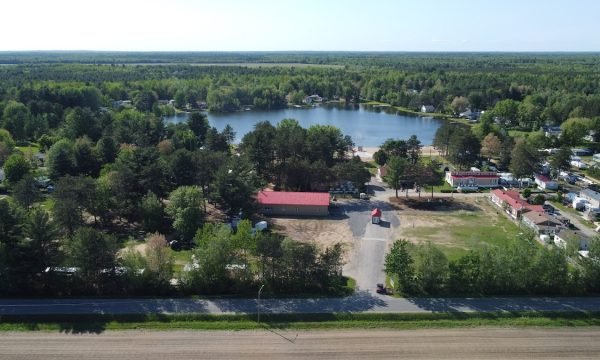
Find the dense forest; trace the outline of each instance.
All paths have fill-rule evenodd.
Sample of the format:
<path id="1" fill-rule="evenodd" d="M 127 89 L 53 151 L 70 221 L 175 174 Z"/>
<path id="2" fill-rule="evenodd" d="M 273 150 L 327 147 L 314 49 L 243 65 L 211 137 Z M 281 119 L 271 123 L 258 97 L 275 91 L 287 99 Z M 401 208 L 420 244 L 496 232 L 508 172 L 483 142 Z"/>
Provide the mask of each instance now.
<path id="1" fill-rule="evenodd" d="M 0 202 L 0 292 L 4 294 L 94 294 L 241 293 L 255 288 L 258 283 L 266 283 L 273 292 L 339 292 L 343 287 L 340 275 L 342 252 L 339 247 L 324 249 L 308 244 L 301 244 L 271 233 L 255 235 L 249 222 L 242 221 L 236 231 L 216 225 L 238 217 L 256 221 L 254 194 L 263 187 L 297 191 L 326 191 L 332 186 L 350 181 L 361 187 L 371 176 L 361 158 L 351 156 L 352 139 L 333 126 L 317 125 L 304 129 L 292 118 L 275 125 L 262 121 L 236 145 L 232 127 L 219 131 L 210 125 L 203 111 L 228 112 L 244 108 L 271 109 L 305 105 L 306 96 L 316 94 L 328 101 L 352 103 L 383 102 L 407 111 L 418 111 L 422 105 L 433 105 L 436 116 L 454 118 L 467 109 L 485 111 L 476 125 L 447 120 L 436 133 L 434 145 L 446 159 L 459 168 L 494 163 L 520 177 L 534 174 L 541 158 L 537 150 L 552 147 L 564 149 L 549 159 L 556 171 L 567 166 L 569 147 L 584 145 L 595 149 L 600 135 L 600 58 L 591 54 L 262 53 L 0 53 L 0 89 L 0 163 L 5 175 Z M 389 165 L 391 177 L 385 179 L 394 189 L 439 183 L 439 164 L 419 159 L 419 140 L 388 140 L 374 159 L 380 165 Z M 176 267 L 168 243 L 174 240 L 187 251 L 187 271 Z M 192 112 L 187 122 L 178 124 L 165 123 L 162 116 L 180 111 Z M 561 126 L 562 137 L 547 137 L 539 127 L 547 125 Z M 146 253 L 134 252 L 126 243 L 146 238 Z"/>

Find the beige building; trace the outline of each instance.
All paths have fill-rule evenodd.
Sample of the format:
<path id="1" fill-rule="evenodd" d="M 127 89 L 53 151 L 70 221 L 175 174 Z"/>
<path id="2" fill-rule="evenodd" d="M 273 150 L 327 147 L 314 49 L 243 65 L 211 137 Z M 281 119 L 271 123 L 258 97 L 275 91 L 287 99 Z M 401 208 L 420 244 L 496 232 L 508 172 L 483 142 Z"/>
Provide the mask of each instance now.
<path id="1" fill-rule="evenodd" d="M 499 176 L 494 172 L 470 171 L 453 171 L 449 172 L 446 172 L 445 180 L 453 187 L 473 187 L 494 188 L 499 186 Z"/>
<path id="2" fill-rule="evenodd" d="M 532 229 L 539 235 L 553 235 L 559 231 L 563 229 L 563 225 L 557 220 L 545 214 L 540 212 L 536 212 L 532 211 L 522 215 L 522 220 L 524 224 Z"/>

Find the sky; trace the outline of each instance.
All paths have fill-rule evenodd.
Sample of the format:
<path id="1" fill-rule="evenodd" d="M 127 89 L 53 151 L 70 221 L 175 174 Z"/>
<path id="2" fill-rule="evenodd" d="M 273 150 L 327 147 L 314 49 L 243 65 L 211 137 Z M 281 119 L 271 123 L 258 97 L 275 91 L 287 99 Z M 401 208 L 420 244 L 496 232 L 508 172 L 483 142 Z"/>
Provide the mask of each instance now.
<path id="1" fill-rule="evenodd" d="M 590 0 L 360 0 L 151 0 L 0 0 L 0 51 L 31 50 L 105 50 L 128 51 L 401 51 L 600 51 L 600 1 Z"/>

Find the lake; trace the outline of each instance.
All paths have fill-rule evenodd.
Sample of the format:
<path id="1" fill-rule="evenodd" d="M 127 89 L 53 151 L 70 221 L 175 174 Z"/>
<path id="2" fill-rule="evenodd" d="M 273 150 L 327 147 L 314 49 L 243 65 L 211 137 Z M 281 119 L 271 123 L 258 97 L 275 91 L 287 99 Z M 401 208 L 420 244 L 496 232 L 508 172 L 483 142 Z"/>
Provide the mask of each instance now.
<path id="1" fill-rule="evenodd" d="M 288 118 L 296 119 L 302 127 L 306 128 L 316 124 L 338 126 L 344 135 L 350 135 L 357 146 L 374 147 L 381 145 L 388 138 L 408 139 L 412 134 L 417 135 L 422 144 L 430 146 L 435 133 L 443 120 L 426 117 L 409 115 L 384 107 L 380 107 L 352 105 L 348 106 L 328 104 L 324 104 L 313 108 L 290 108 L 266 111 L 254 110 L 229 113 L 207 113 L 210 124 L 220 131 L 228 124 L 236 131 L 236 142 L 240 141 L 245 134 L 253 130 L 254 125 L 258 122 L 268 120 L 274 125 L 283 119 Z M 174 116 L 164 118 L 166 122 L 185 122 L 189 114 L 181 113 Z"/>

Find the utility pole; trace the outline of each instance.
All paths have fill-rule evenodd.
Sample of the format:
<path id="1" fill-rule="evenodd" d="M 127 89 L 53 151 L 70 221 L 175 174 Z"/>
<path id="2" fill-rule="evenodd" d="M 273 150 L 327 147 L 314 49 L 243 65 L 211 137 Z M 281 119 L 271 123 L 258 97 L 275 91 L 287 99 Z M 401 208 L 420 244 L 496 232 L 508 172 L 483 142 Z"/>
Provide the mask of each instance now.
<path id="1" fill-rule="evenodd" d="M 260 324 L 260 299 L 261 293 L 263 289 L 264 285 L 261 285 L 260 289 L 258 290 L 257 305 L 257 323 Z"/>

